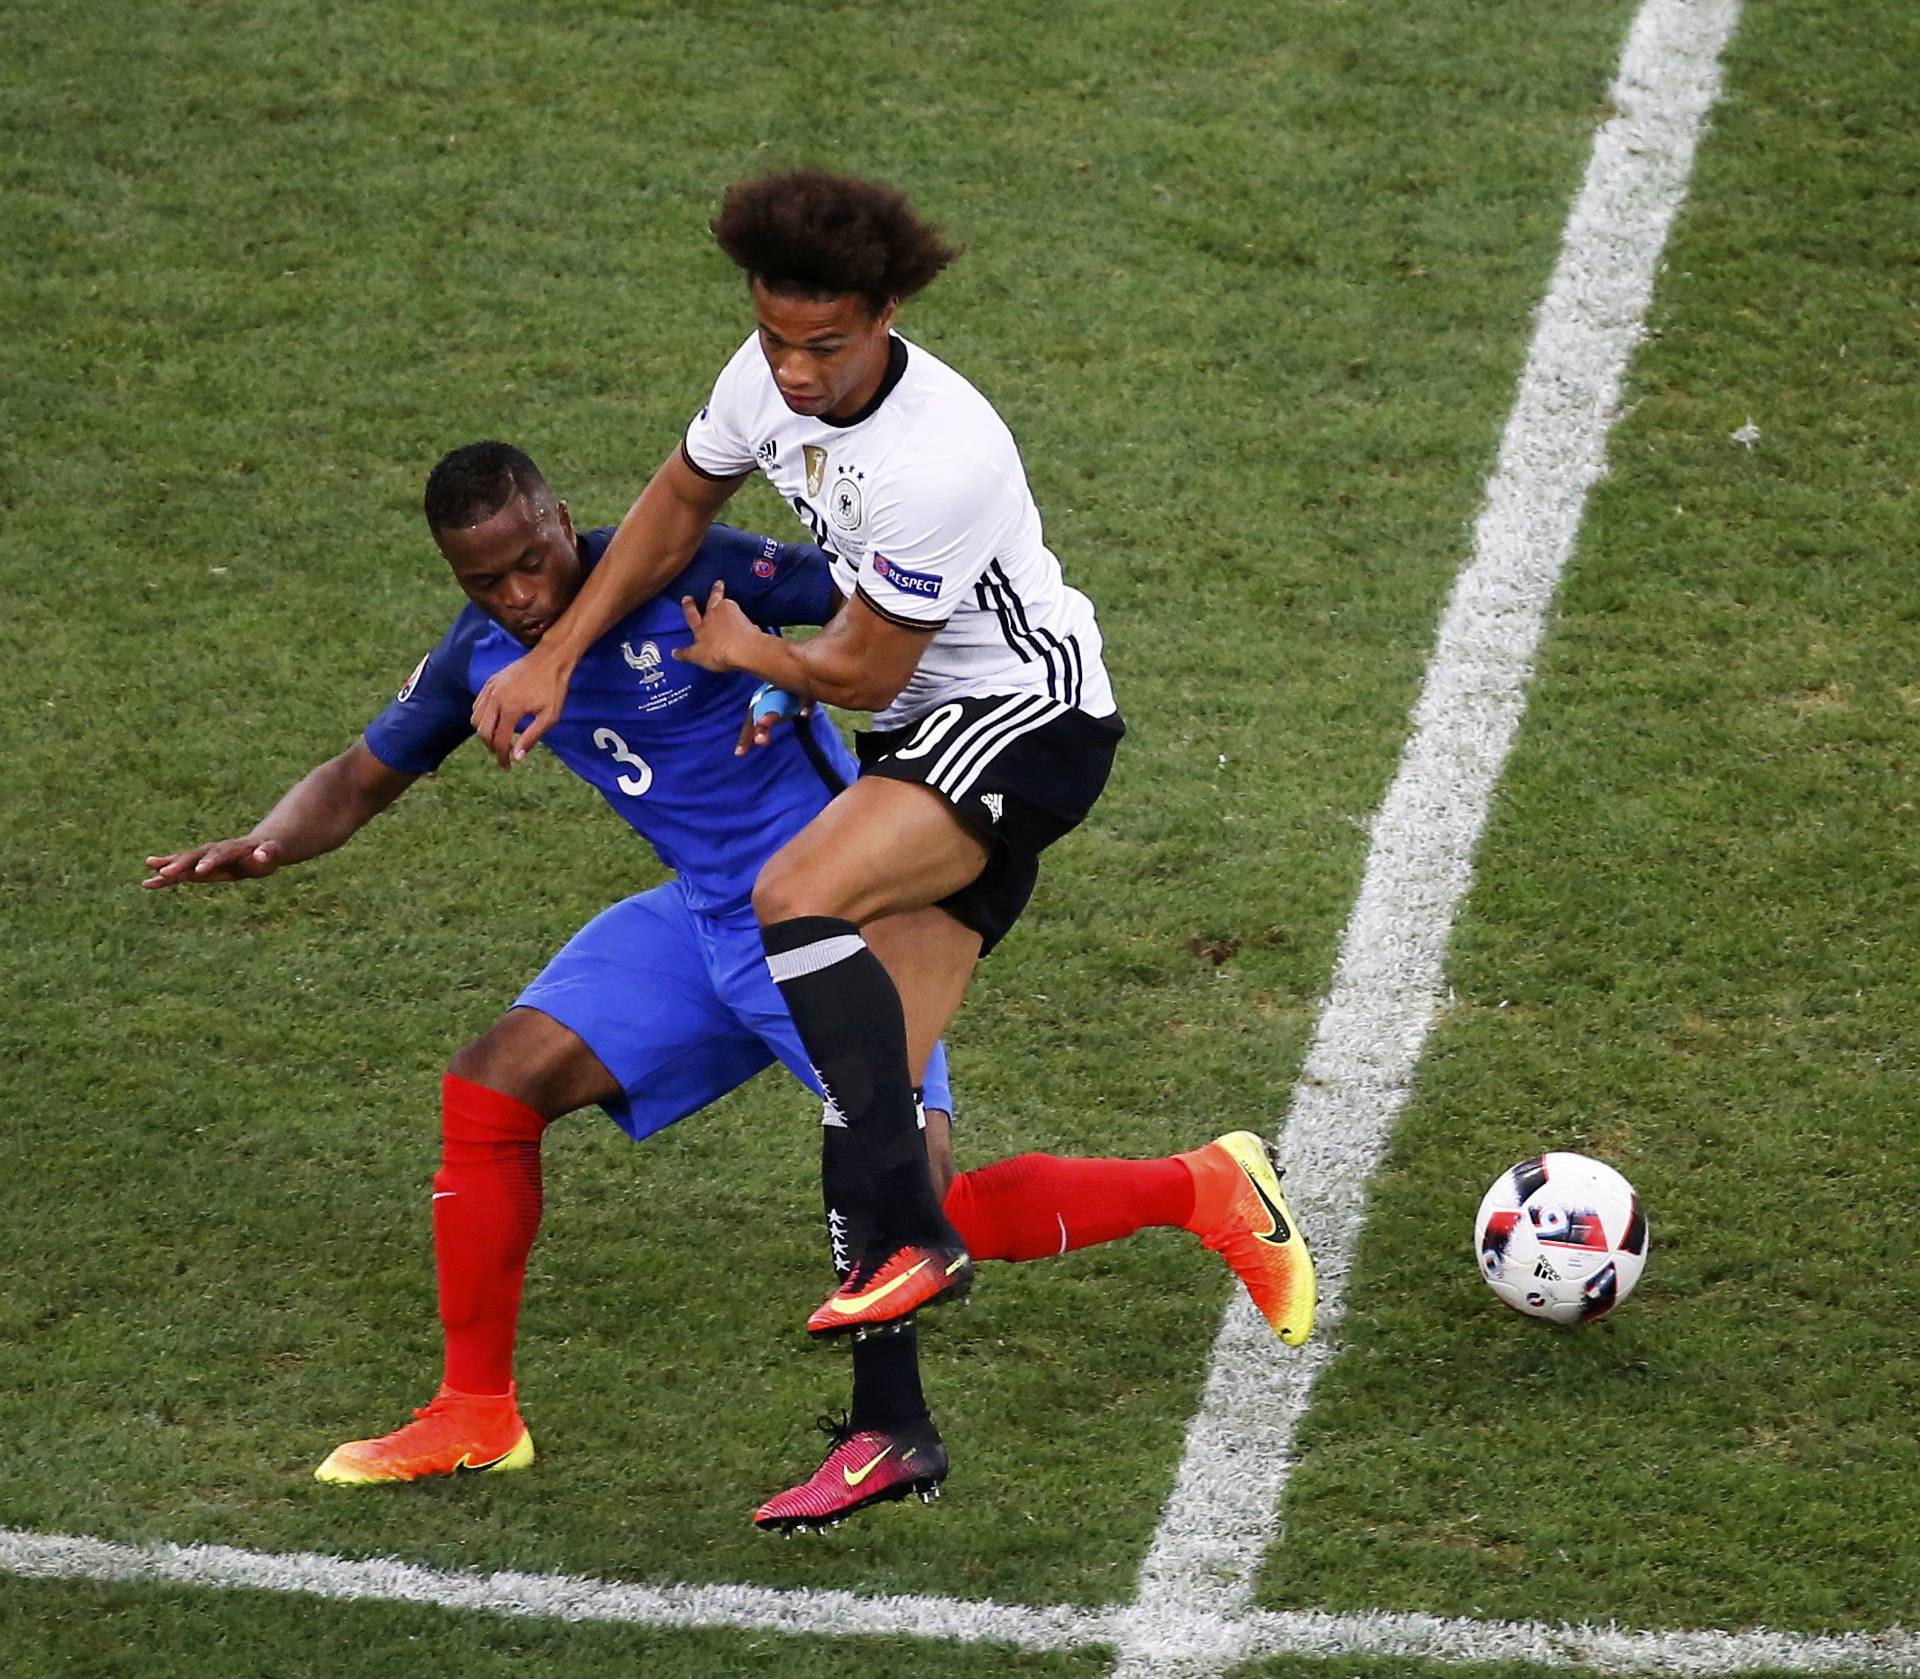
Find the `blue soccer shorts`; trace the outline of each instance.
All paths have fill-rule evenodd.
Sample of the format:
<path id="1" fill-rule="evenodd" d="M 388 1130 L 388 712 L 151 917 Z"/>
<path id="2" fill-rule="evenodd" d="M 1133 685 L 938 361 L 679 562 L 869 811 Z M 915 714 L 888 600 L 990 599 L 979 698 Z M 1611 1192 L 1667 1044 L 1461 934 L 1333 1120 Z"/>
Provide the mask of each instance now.
<path id="1" fill-rule="evenodd" d="M 749 907 L 727 916 L 706 915 L 689 907 L 676 881 L 612 905 L 579 930 L 517 998 L 514 1006 L 538 1009 L 577 1034 L 622 1087 L 622 1095 L 602 1105 L 636 1141 L 693 1114 L 778 1061 L 818 1096 L 822 1090 L 782 998 L 767 972 L 758 926 Z M 953 1112 L 944 1045 L 934 1050 L 925 1085 L 926 1106 Z"/>

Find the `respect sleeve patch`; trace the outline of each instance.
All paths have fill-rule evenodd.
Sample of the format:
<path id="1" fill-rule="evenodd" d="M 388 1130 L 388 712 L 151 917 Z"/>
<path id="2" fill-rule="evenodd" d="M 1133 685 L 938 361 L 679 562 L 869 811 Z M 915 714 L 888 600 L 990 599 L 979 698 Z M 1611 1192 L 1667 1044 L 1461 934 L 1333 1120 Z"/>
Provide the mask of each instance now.
<path id="1" fill-rule="evenodd" d="M 877 553 L 873 558 L 870 568 L 874 576 L 896 589 L 928 599 L 938 599 L 941 589 L 941 580 L 937 575 L 915 571 L 900 566 Z"/>

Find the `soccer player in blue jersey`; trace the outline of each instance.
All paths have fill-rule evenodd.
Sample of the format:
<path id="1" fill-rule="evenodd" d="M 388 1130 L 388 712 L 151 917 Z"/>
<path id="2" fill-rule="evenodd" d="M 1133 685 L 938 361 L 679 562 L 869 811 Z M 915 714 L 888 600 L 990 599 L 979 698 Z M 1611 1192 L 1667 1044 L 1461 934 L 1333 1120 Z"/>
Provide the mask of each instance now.
<path id="1" fill-rule="evenodd" d="M 439 1393 L 397 1432 L 340 1446 L 316 1473 L 342 1485 L 407 1480 L 463 1469 L 514 1469 L 532 1462 L 533 1442 L 517 1406 L 512 1357 L 524 1270 L 541 1214 L 540 1140 L 553 1118 L 598 1103 L 637 1140 L 701 1107 L 778 1059 L 817 1091 L 817 1079 L 763 960 L 749 895 L 758 869 L 854 775 L 853 761 L 823 714 L 756 735 L 760 749 L 736 752 L 754 679 L 702 671 L 671 656 L 692 639 L 678 600 L 720 584 L 762 628 L 821 623 L 838 604 L 821 551 L 714 526 L 671 588 L 622 617 L 586 653 L 548 745 L 678 871 L 675 880 L 609 908 L 574 937 L 496 1025 L 455 1054 L 443 1083 L 443 1154 L 431 1201 L 446 1361 Z M 433 469 L 424 502 L 430 530 L 470 603 L 358 743 L 302 778 L 247 835 L 148 859 L 150 888 L 257 878 L 342 845 L 469 737 L 472 698 L 489 676 L 539 641 L 597 562 L 613 532 L 574 533 L 568 513 L 526 455 L 501 443 L 456 449 Z M 934 1055 L 925 1080 L 934 1189 L 977 1259 L 1034 1259 L 1126 1235 L 1149 1225 L 1185 1226 L 1224 1256 L 1264 1306 L 1284 1257 L 1258 1234 L 1269 1228 L 1243 1134 L 1165 1160 L 1103 1161 L 1028 1155 L 953 1177 L 943 1057 Z M 916 1383 L 902 1390 L 894 1335 L 857 1345 L 850 1439 L 865 1456 L 822 1519 L 940 1485 L 948 1464 Z M 912 915 L 867 930 L 915 1014 L 927 982 Z"/>
<path id="2" fill-rule="evenodd" d="M 770 847 L 805 824 L 857 770 L 824 712 L 774 733 L 760 750 L 734 755 L 753 679 L 711 676 L 670 657 L 689 638 L 676 595 L 640 606 L 603 637 L 583 665 L 584 686 L 548 746 L 652 846 L 677 878 L 608 909 L 577 934 L 496 1025 L 454 1056 L 443 1089 L 443 1161 L 432 1200 L 446 1353 L 442 1391 L 421 1417 L 392 1436 L 340 1447 L 318 1473 L 331 1481 L 402 1480 L 459 1466 L 517 1467 L 532 1460 L 531 1440 L 514 1403 L 512 1352 L 522 1274 L 541 1211 L 539 1139 L 550 1119 L 597 1102 L 637 1139 L 690 1114 L 779 1059 L 810 1085 L 816 1081 L 778 992 L 766 976 L 748 897 Z M 525 454 L 499 443 L 456 449 L 433 469 L 424 499 L 429 528 L 470 602 L 357 743 L 301 780 L 247 836 L 149 860 L 152 887 L 257 877 L 341 845 L 469 737 L 472 697 L 489 675 L 536 643 L 600 557 L 611 530 L 575 534 L 568 513 Z M 822 623 L 836 600 L 819 551 L 717 526 L 682 580 L 690 588 L 724 580 L 764 627 Z M 942 1065 L 929 1073 L 937 1111 L 950 1110 Z"/>

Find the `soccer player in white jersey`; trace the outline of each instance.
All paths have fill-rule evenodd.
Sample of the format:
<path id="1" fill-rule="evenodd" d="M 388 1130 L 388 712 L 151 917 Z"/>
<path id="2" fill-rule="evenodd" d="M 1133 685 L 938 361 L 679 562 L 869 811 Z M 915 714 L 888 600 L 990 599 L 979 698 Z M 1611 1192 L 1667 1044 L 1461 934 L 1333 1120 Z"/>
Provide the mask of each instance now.
<path id="1" fill-rule="evenodd" d="M 717 586 L 703 603 L 685 602 L 694 643 L 676 654 L 712 671 L 746 670 L 799 697 L 877 714 L 858 744 L 863 773 L 763 867 L 752 898 L 769 966 L 831 1101 L 823 1137 L 823 1184 L 840 1285 L 807 1322 L 811 1333 L 855 1335 L 855 1415 L 819 1472 L 761 1510 L 764 1525 L 838 1516 L 860 1479 L 886 1457 L 944 1453 L 921 1396 L 912 1314 L 969 1288 L 972 1260 L 933 1192 L 912 1087 L 979 961 L 1010 928 L 1032 893 L 1040 850 L 1081 822 L 1104 786 L 1122 733 L 1093 610 L 1048 549 L 1013 437 L 989 403 L 961 376 L 893 330 L 900 303 L 928 285 L 957 253 L 895 188 L 803 169 L 737 184 L 712 229 L 747 280 L 757 328 L 730 360 L 679 447 L 652 477 L 572 607 L 525 658 L 493 677 L 476 699 L 473 722 L 507 764 L 559 717 L 575 663 L 607 625 L 678 572 L 725 501 L 754 469 L 763 472 L 834 556 L 833 577 L 847 603 L 817 639 L 794 645 L 760 633 Z M 860 934 L 881 916 L 935 906 L 911 1007 Z M 1273 1241 L 1296 1279 L 1274 1321 L 1286 1340 L 1304 1340 L 1312 1315 L 1311 1265 L 1269 1174 Z"/>

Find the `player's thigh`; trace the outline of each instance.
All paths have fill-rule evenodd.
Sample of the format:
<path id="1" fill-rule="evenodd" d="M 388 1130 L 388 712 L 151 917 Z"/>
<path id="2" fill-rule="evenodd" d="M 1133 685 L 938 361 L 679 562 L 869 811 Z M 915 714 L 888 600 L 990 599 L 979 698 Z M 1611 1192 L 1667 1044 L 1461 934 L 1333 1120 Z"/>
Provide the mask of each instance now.
<path id="1" fill-rule="evenodd" d="M 799 916 L 830 916 L 863 925 L 881 916 L 930 905 L 967 885 L 979 874 L 989 855 L 988 843 L 964 825 L 946 799 L 928 787 L 884 778 L 862 778 L 847 788 L 764 865 L 754 890 L 754 909 L 762 925 Z"/>
<path id="2" fill-rule="evenodd" d="M 746 1081 L 772 1062 L 773 1055 L 758 1037 L 744 1029 L 716 991 L 700 922 L 671 883 L 609 907 L 579 931 L 517 999 L 517 1008 L 545 1013 L 578 1036 L 611 1077 L 612 1093 L 596 1099 L 633 1137 L 641 1138 L 696 1111 Z"/>
<path id="3" fill-rule="evenodd" d="M 577 1032 L 537 1008 L 516 1006 L 486 1031 L 456 1052 L 447 1069 L 452 1075 L 512 1097 L 550 1120 L 611 1098 L 620 1091 L 616 1080 Z"/>
<path id="4" fill-rule="evenodd" d="M 867 927 L 867 936 L 901 992 L 908 1027 L 910 1071 L 916 1084 L 927 1083 L 929 1097 L 951 1106 L 952 1098 L 944 1077 L 932 1080 L 932 1051 L 970 977 L 979 945 L 978 936 L 938 909 L 886 918 Z M 816 1074 L 781 993 L 768 973 L 759 927 L 750 915 L 703 918 L 707 958 L 714 991 L 740 1028 L 753 1035 L 810 1090 L 821 1093 Z"/>

